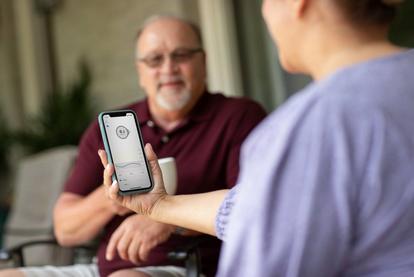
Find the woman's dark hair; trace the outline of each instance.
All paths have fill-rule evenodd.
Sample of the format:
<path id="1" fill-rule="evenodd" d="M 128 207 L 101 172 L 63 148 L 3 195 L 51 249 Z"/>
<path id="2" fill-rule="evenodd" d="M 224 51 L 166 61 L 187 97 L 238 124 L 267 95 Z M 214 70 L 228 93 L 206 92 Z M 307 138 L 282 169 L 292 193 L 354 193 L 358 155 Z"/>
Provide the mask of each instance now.
<path id="1" fill-rule="evenodd" d="M 390 0 L 334 0 L 339 8 L 344 11 L 347 18 L 352 22 L 359 24 L 387 25 L 391 23 L 396 15 L 396 11 L 399 3 L 404 1 Z"/>

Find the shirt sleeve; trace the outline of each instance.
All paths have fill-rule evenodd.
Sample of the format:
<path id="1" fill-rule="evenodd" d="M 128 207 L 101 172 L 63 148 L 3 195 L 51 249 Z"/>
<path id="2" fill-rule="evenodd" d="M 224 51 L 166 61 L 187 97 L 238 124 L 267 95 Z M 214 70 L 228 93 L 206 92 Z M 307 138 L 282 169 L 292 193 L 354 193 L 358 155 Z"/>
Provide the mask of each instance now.
<path id="1" fill-rule="evenodd" d="M 103 146 L 97 121 L 94 121 L 87 129 L 82 137 L 78 147 L 78 155 L 74 166 L 64 186 L 64 191 L 84 196 L 86 196 L 100 185 L 103 181 L 103 167 L 98 156 L 97 152 L 101 147 L 103 150 Z"/>
<path id="2" fill-rule="evenodd" d="M 243 148 L 241 175 L 237 195 L 237 201 L 231 206 L 231 216 L 226 216 L 228 210 L 226 201 L 220 210 L 217 225 L 218 232 L 225 240 L 218 276 L 268 276 L 271 272 L 272 276 L 306 277 L 317 276 L 321 277 L 336 276 L 346 264 L 348 252 L 353 239 L 352 234 L 353 225 L 352 221 L 354 186 L 358 181 L 358 173 L 355 168 L 364 168 L 363 164 L 359 164 L 354 160 L 364 160 L 363 156 L 368 151 L 371 137 L 364 123 L 354 124 L 355 119 L 345 120 L 340 116 L 335 116 L 334 107 L 323 109 L 316 108 L 295 116 L 295 118 L 278 116 L 254 132 L 254 140 L 249 140 L 247 148 Z M 225 220 L 227 226 L 223 234 L 221 225 Z M 287 120 L 283 122 L 274 122 L 281 119 Z"/>

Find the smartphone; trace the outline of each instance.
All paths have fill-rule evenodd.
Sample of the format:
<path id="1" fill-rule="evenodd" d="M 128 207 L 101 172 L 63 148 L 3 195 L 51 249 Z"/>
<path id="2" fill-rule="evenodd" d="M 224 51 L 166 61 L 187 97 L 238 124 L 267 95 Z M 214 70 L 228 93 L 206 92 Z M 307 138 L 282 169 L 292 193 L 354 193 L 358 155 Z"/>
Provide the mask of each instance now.
<path id="1" fill-rule="evenodd" d="M 153 187 L 153 180 L 149 164 L 144 151 L 144 145 L 137 118 L 135 112 L 131 110 L 121 110 L 117 111 L 108 111 L 100 113 L 98 119 L 105 150 L 108 158 L 108 162 L 114 165 L 115 172 L 111 179 L 118 181 L 120 195 L 128 195 L 138 193 L 142 193 L 150 191 Z"/>

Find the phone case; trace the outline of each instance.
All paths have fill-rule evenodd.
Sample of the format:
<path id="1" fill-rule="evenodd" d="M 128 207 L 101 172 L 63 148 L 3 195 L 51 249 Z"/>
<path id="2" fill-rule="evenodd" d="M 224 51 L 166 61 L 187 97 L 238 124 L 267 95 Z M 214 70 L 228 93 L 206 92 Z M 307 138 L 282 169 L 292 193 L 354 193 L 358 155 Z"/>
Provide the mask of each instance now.
<path id="1" fill-rule="evenodd" d="M 113 160 L 110 149 L 109 143 L 106 137 L 106 132 L 104 127 L 103 118 L 104 114 L 116 113 L 120 113 L 124 112 L 133 113 L 138 133 L 140 139 L 140 143 L 142 148 L 144 157 L 145 157 L 145 161 L 150 180 L 150 184 L 151 184 L 149 188 L 126 191 L 119 190 L 119 194 L 123 196 L 134 194 L 146 193 L 152 190 L 154 186 L 154 182 L 153 179 L 148 160 L 145 153 L 144 148 L 142 135 L 138 123 L 138 119 L 136 113 L 132 110 L 115 110 L 113 111 L 105 111 L 100 113 L 98 117 L 99 126 L 105 150 L 107 155 L 108 161 L 111 164 L 113 164 Z M 115 172 L 112 176 L 112 181 L 117 181 Z"/>

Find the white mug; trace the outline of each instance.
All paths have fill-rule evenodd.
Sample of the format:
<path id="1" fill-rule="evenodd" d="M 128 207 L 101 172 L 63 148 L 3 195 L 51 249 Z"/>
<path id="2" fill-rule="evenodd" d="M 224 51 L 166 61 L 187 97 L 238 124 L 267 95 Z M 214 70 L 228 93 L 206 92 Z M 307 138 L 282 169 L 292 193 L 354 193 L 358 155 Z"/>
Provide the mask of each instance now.
<path id="1" fill-rule="evenodd" d="M 164 182 L 165 189 L 168 194 L 172 195 L 176 193 L 177 185 L 177 176 L 176 163 L 174 158 L 172 157 L 168 157 L 159 159 L 158 158 L 158 162 L 160 166 Z"/>

